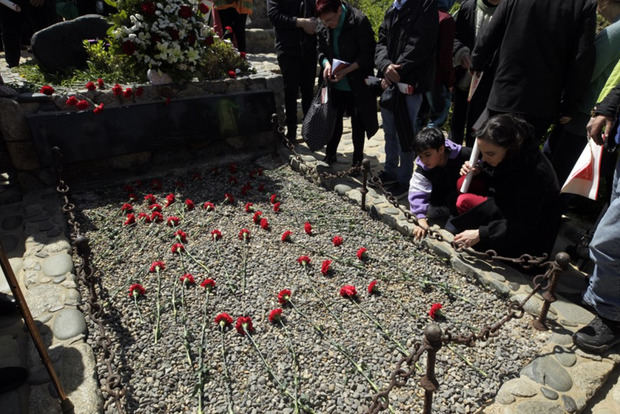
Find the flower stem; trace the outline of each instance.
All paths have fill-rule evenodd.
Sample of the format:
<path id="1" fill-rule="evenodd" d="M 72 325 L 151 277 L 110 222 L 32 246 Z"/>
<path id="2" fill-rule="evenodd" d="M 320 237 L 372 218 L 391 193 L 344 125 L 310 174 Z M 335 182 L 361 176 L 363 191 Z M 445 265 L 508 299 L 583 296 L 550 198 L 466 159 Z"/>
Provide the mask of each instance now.
<path id="1" fill-rule="evenodd" d="M 244 248 L 243 264 L 242 269 L 243 267 L 242 274 L 242 294 L 245 294 L 246 283 L 247 275 L 247 261 L 249 246 L 248 248 L 247 243 L 243 243 L 247 245 Z"/>
<path id="2" fill-rule="evenodd" d="M 232 279 L 227 271 L 225 266 L 222 266 L 223 271 L 227 281 L 227 285 L 229 289 L 232 293 L 235 293 L 237 289 L 235 285 L 233 284 Z M 218 262 L 222 262 L 221 257 L 219 246 L 217 241 L 214 241 L 215 245 L 216 253 L 218 261 Z"/>
<path id="3" fill-rule="evenodd" d="M 387 329 L 381 325 L 379 321 L 368 313 L 356 300 L 352 299 L 351 298 L 351 302 L 355 303 L 355 304 L 367 318 L 377 326 L 387 338 L 391 340 L 397 347 L 400 352 L 406 357 L 408 357 L 409 353 L 403 345 L 399 341 L 395 339 Z"/>
<path id="4" fill-rule="evenodd" d="M 203 414 L 204 396 L 204 390 L 205 380 L 204 375 L 205 371 L 204 358 L 203 356 L 206 350 L 206 337 L 207 315 L 207 311 L 209 296 L 209 290 L 206 290 L 205 295 L 205 299 L 203 303 L 202 322 L 201 331 L 201 338 L 198 357 L 199 361 L 198 374 L 198 412 Z"/>
<path id="5" fill-rule="evenodd" d="M 287 342 L 287 346 L 291 354 L 293 367 L 294 394 L 294 414 L 299 413 L 298 396 L 299 380 L 299 376 L 298 372 L 299 368 L 296 354 L 294 349 L 293 344 L 287 331 L 286 326 L 281 319 L 279 322 L 282 328 Z"/>
<path id="6" fill-rule="evenodd" d="M 224 330 L 220 327 L 221 339 L 221 352 L 223 364 L 224 372 L 226 378 L 227 384 L 226 388 L 227 410 L 228 414 L 234 414 L 232 399 L 231 380 L 230 374 L 226 360 L 226 350 L 224 342 Z"/>
<path id="7" fill-rule="evenodd" d="M 156 318 L 154 330 L 154 343 L 156 344 L 161 335 L 160 330 L 160 325 L 161 305 L 160 301 L 161 291 L 161 279 L 159 267 L 156 268 L 157 282 L 156 305 Z"/>
<path id="8" fill-rule="evenodd" d="M 133 296 L 135 306 L 138 312 L 139 316 L 141 322 L 144 322 L 144 320 L 139 306 L 137 301 L 137 299 L 138 301 L 136 292 L 132 293 L 132 298 Z"/>
<path id="9" fill-rule="evenodd" d="M 322 297 L 319 293 L 314 287 L 313 285 L 313 281 L 311 277 L 308 269 L 307 266 L 303 266 L 306 270 L 306 274 L 308 278 L 310 281 L 310 285 L 311 289 L 316 297 L 318 298 L 332 318 L 336 321 L 339 327 L 342 327 L 342 323 L 340 319 L 332 312 L 329 306 Z"/>
<path id="10" fill-rule="evenodd" d="M 457 351 L 456 350 L 452 345 L 448 344 L 447 346 L 449 350 L 459 357 L 463 362 L 464 362 L 470 367 L 476 371 L 485 378 L 487 378 L 488 374 L 484 371 L 476 366 Z"/>
<path id="11" fill-rule="evenodd" d="M 185 298 L 185 280 L 182 283 L 181 295 L 182 317 L 182 321 L 184 333 L 184 346 L 186 351 L 186 355 L 191 369 L 193 365 L 191 354 L 190 343 L 186 317 L 187 316 Z"/>

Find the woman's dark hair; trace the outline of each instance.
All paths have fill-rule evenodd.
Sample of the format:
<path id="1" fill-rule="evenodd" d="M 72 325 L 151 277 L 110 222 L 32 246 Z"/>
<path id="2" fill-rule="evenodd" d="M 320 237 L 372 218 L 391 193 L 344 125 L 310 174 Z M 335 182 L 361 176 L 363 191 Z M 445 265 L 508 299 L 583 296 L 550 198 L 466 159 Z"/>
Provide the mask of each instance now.
<path id="1" fill-rule="evenodd" d="M 479 131 L 475 134 L 476 138 L 489 142 L 507 149 L 507 155 L 512 156 L 518 154 L 524 143 L 532 140 L 534 136 L 534 128 L 526 121 L 518 117 L 511 114 L 502 114 L 491 117 Z"/>
<path id="2" fill-rule="evenodd" d="M 445 145 L 445 138 L 443 133 L 440 129 L 433 127 L 428 127 L 423 129 L 415 136 L 413 144 L 414 149 L 416 153 L 422 152 L 428 149 L 435 149 L 437 150 Z"/>
<path id="3" fill-rule="evenodd" d="M 336 13 L 341 5 L 341 0 L 316 0 L 316 11 L 317 17 L 325 13 Z"/>

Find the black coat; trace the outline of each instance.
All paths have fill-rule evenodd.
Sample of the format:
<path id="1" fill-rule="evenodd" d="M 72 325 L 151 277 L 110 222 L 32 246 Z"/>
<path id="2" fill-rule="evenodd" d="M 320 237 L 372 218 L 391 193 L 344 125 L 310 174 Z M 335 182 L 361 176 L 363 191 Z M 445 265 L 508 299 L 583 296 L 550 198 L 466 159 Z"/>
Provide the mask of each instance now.
<path id="1" fill-rule="evenodd" d="M 434 83 L 436 61 L 435 56 L 437 45 L 439 22 L 436 0 L 408 0 L 402 7 L 400 11 L 391 6 L 386 12 L 384 19 L 379 29 L 378 41 L 375 54 L 375 64 L 381 75 L 390 63 L 403 65 L 399 71 L 401 82 L 413 85 L 415 89 L 415 93 L 428 91 L 433 87 Z"/>
<path id="2" fill-rule="evenodd" d="M 296 28 L 296 23 L 297 17 L 313 17 L 315 13 L 315 0 L 267 0 L 267 13 L 270 20 L 274 27 L 275 35 L 275 48 L 278 56 L 285 54 L 292 56 L 301 56 L 307 53 L 314 53 L 316 46 L 316 36 L 307 34 L 300 28 Z"/>
<path id="3" fill-rule="evenodd" d="M 367 17 L 360 11 L 345 3 L 346 13 L 338 44 L 340 55 L 339 59 L 351 63 L 358 62 L 359 68 L 349 73 L 347 77 L 350 86 L 368 138 L 372 137 L 378 130 L 376 95 L 364 82 L 367 77 L 373 74 L 374 64 L 373 59 L 375 51 L 375 44 L 374 33 Z M 317 33 L 317 46 L 319 63 L 325 58 L 332 63 L 334 53 L 332 31 L 320 23 Z"/>
<path id="4" fill-rule="evenodd" d="M 488 107 L 491 111 L 520 113 L 530 117 L 552 121 L 563 115 L 571 115 L 577 112 L 578 98 L 588 88 L 593 68 L 595 56 L 594 42 L 596 19 L 596 3 L 592 0 L 501 0 L 485 32 L 479 36 L 472 57 L 473 68 L 477 71 L 485 70 L 495 51 L 499 49 L 498 65 L 488 103 Z"/>
<path id="5" fill-rule="evenodd" d="M 515 257 L 525 253 L 538 255 L 544 253 L 549 253 L 554 243 L 560 223 L 561 213 L 559 201 L 559 186 L 555 173 L 551 164 L 534 143 L 530 142 L 517 156 L 511 159 L 506 159 L 495 168 L 484 167 L 480 176 L 489 186 L 489 200 L 464 214 L 452 220 L 452 224 L 460 231 L 477 228 L 480 233 L 480 244 L 475 248 L 496 250 L 499 254 Z"/>

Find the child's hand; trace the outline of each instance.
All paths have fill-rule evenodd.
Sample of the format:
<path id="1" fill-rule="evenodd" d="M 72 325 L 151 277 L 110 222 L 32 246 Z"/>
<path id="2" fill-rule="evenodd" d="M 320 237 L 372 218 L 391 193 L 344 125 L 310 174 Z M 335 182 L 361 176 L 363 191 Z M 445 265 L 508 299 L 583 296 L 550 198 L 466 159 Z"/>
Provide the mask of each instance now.
<path id="1" fill-rule="evenodd" d="M 419 241 L 426 236 L 427 232 L 427 230 L 421 227 L 417 226 L 413 229 L 413 233 L 414 239 L 417 243 Z"/>
<path id="2" fill-rule="evenodd" d="M 477 175 L 480 171 L 479 167 L 472 167 L 469 161 L 465 161 L 463 165 L 460 170 L 460 175 L 466 175 L 470 172 L 471 172 L 475 175 Z"/>

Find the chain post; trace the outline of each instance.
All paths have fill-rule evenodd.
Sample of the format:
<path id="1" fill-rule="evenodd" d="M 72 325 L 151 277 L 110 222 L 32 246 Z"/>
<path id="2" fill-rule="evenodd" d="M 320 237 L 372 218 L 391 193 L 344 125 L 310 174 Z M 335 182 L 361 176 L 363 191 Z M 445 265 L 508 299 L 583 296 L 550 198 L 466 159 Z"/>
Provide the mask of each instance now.
<path id="1" fill-rule="evenodd" d="M 552 265 L 553 269 L 551 274 L 551 278 L 548 289 L 542 294 L 544 301 L 539 315 L 536 320 L 532 321 L 532 325 L 536 330 L 545 331 L 549 329 L 546 324 L 548 312 L 551 304 L 557 300 L 555 296 L 555 290 L 558 280 L 559 273 L 567 269 L 570 262 L 570 256 L 564 252 L 560 252 L 555 256 L 555 261 Z"/>
<path id="2" fill-rule="evenodd" d="M 438 381 L 436 379 L 435 375 L 436 353 L 442 346 L 442 332 L 440 326 L 437 324 L 433 323 L 426 326 L 424 333 L 424 342 L 428 349 L 426 371 L 425 376 L 421 379 L 420 384 L 425 390 L 423 414 L 432 414 L 432 404 L 433 394 L 439 387 Z"/>
<path id="3" fill-rule="evenodd" d="M 370 171 L 370 159 L 364 158 L 362 162 L 362 169 L 363 177 L 361 193 L 361 208 L 363 211 L 367 211 L 366 204 L 366 199 L 368 191 L 368 178 Z"/>

